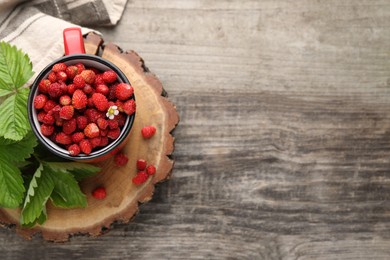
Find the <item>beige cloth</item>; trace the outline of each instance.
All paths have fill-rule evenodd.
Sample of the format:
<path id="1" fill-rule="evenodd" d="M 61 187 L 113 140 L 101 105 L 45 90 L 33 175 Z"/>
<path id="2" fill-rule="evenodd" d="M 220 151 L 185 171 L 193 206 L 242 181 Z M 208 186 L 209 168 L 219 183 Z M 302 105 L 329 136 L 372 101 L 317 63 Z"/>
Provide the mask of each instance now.
<path id="1" fill-rule="evenodd" d="M 5 41 L 17 46 L 28 54 L 33 64 L 33 69 L 36 74 L 40 72 L 47 64 L 63 55 L 64 51 L 62 36 L 62 30 L 68 27 L 80 26 L 84 35 L 92 30 L 86 26 L 101 25 L 115 25 L 121 17 L 125 7 L 127 0 L 35 0 L 31 1 L 15 0 L 0 0 L 0 41 Z"/>

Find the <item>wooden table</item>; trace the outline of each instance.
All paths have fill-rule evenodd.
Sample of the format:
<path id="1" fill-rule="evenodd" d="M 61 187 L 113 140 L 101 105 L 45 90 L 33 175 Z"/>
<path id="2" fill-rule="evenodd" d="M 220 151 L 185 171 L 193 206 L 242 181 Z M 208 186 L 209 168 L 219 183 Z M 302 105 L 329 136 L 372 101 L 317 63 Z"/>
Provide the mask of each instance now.
<path id="1" fill-rule="evenodd" d="M 169 1 L 129 0 L 122 20 L 116 28 L 96 28 L 103 33 L 105 40 L 114 42 L 126 50 L 136 50 L 145 61 L 150 70 L 157 74 L 178 110 L 181 120 L 174 133 L 176 139 L 175 160 L 172 179 L 157 186 L 153 199 L 140 207 L 140 212 L 130 224 L 115 224 L 110 232 L 98 238 L 78 236 L 63 244 L 45 242 L 38 236 L 27 242 L 10 230 L 0 229 L 0 247 L 3 259 L 66 259 L 72 258 L 95 259 L 389 259 L 390 252 L 390 2 L 386 0 L 339 0 L 225 1 Z"/>

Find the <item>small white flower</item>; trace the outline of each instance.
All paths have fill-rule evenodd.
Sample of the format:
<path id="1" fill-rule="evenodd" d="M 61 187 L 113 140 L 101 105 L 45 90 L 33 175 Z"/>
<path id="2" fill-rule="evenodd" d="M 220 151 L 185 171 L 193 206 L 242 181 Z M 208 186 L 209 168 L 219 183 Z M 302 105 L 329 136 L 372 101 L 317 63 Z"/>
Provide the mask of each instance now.
<path id="1" fill-rule="evenodd" d="M 110 106 L 107 111 L 106 116 L 110 119 L 112 119 L 110 120 L 114 119 L 115 116 L 119 114 L 119 112 L 118 107 L 114 105 L 115 106 Z"/>

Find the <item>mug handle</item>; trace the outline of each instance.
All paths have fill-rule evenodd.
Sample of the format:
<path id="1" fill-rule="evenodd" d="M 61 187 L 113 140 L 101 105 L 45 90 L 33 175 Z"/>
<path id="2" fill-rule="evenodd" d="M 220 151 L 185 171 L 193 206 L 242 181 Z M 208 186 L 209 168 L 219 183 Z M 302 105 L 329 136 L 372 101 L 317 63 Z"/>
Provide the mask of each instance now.
<path id="1" fill-rule="evenodd" d="M 65 55 L 78 54 L 85 54 L 85 50 L 84 43 L 81 31 L 81 29 L 77 27 L 70 27 L 72 28 L 68 28 L 64 29 L 63 34 L 64 45 L 65 51 Z"/>

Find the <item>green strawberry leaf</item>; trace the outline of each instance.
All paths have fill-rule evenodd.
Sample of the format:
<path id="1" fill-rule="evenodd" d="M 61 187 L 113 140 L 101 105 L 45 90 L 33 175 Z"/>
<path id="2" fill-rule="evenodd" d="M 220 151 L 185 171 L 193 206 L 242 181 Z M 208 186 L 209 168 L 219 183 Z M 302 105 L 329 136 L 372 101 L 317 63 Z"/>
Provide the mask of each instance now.
<path id="1" fill-rule="evenodd" d="M 9 96 L 0 106 L 0 135 L 8 139 L 17 140 L 21 140 L 27 133 L 30 129 L 27 114 L 27 102 L 29 89 L 21 89 L 14 95 Z"/>
<path id="2" fill-rule="evenodd" d="M 32 132 L 29 132 L 26 136 L 25 138 L 18 142 L 12 141 L 8 139 L 0 138 L 0 156 L 5 160 L 12 162 L 22 162 L 26 159 L 29 158 L 34 151 L 34 147 L 37 145 L 37 141 L 35 137 Z"/>
<path id="3" fill-rule="evenodd" d="M 86 207 L 87 203 L 86 196 L 81 191 L 77 181 L 75 179 L 72 174 L 61 171 L 53 171 L 54 177 L 52 175 L 55 186 L 51 196 L 52 201 L 55 206 L 66 208 L 77 207 Z"/>
<path id="4" fill-rule="evenodd" d="M 81 181 L 85 178 L 94 176 L 95 174 L 101 170 L 102 169 L 98 167 L 91 164 L 86 163 L 74 162 L 52 162 L 54 163 L 50 163 L 50 166 L 53 170 L 62 171 L 68 172 L 72 174 L 77 181 Z"/>
<path id="5" fill-rule="evenodd" d="M 23 208 L 21 214 L 20 223 L 23 225 L 30 225 L 35 223 L 39 219 L 43 221 L 42 212 L 45 212 L 46 203 L 50 196 L 53 190 L 55 185 L 52 179 L 52 175 L 49 167 L 46 167 L 41 163 L 38 168 L 37 168 L 31 181 L 26 196 Z"/>
<path id="6" fill-rule="evenodd" d="M 10 161 L 4 158 L 2 153 L 0 156 L 0 206 L 8 208 L 16 208 L 22 203 L 24 195 L 25 189 L 23 185 L 23 179 L 20 170 Z"/>
<path id="7" fill-rule="evenodd" d="M 27 54 L 23 53 L 22 51 L 17 49 L 16 46 L 12 46 L 8 43 L 4 42 L 0 42 L 0 78 L 2 79 L 0 82 L 0 88 L 4 90 L 14 90 L 22 86 L 32 77 L 33 73 L 32 68 L 32 64 Z"/>

